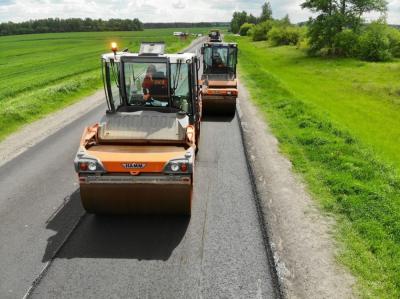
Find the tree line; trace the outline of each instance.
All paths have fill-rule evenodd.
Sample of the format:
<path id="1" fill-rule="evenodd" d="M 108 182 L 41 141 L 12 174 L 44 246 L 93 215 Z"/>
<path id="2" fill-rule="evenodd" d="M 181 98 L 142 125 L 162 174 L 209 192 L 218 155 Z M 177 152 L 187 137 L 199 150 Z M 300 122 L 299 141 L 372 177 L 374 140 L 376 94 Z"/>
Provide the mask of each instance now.
<path id="1" fill-rule="evenodd" d="M 107 20 L 84 18 L 86 19 L 76 18 L 63 19 L 57 18 L 47 18 L 49 19 L 31 20 L 18 23 L 10 22 L 0 23 L 0 36 L 9 35 L 40 33 L 71 32 L 84 32 L 107 31 L 139 31 L 143 30 L 143 23 L 136 18 L 134 19 L 113 19 Z"/>
<path id="2" fill-rule="evenodd" d="M 145 29 L 170 28 L 188 28 L 211 27 L 228 27 L 230 22 L 199 22 L 195 23 L 185 22 L 155 23 L 142 23 L 137 18 L 133 19 L 114 19 L 106 20 L 85 18 L 87 19 L 73 18 L 66 19 L 52 18 L 47 19 L 31 20 L 18 23 L 10 22 L 0 23 L 0 35 L 16 35 L 21 34 L 44 33 L 69 32 L 85 32 L 108 31 L 141 31 Z"/>
<path id="3" fill-rule="evenodd" d="M 200 22 L 196 23 L 182 22 L 171 22 L 169 23 L 144 23 L 144 29 L 148 29 L 169 28 L 185 28 L 214 27 L 227 27 L 229 26 L 229 22 Z"/>
<path id="4" fill-rule="evenodd" d="M 230 28 L 233 33 L 237 33 L 243 36 L 249 35 L 255 41 L 269 40 L 272 46 L 287 45 L 296 45 L 304 34 L 304 29 L 299 26 L 293 25 L 290 20 L 288 15 L 281 19 L 274 19 L 273 16 L 272 8 L 269 2 L 265 2 L 262 6 L 260 16 L 256 17 L 244 11 L 240 12 L 235 12 L 232 19 Z"/>
<path id="5" fill-rule="evenodd" d="M 254 41 L 269 40 L 272 46 L 285 45 L 294 45 L 307 51 L 309 55 L 355 57 L 370 61 L 387 61 L 395 57 L 400 57 L 400 32 L 397 28 L 386 24 L 387 0 L 306 0 L 300 5 L 304 9 L 308 9 L 313 12 L 315 16 L 305 23 L 292 25 L 288 16 L 280 20 L 273 19 L 271 5 L 267 1 L 262 7 L 260 16 L 256 17 L 244 11 L 234 13 L 230 26 L 231 32 L 251 36 Z M 366 23 L 364 16 L 370 13 L 379 13 L 381 18 L 370 23 Z"/>

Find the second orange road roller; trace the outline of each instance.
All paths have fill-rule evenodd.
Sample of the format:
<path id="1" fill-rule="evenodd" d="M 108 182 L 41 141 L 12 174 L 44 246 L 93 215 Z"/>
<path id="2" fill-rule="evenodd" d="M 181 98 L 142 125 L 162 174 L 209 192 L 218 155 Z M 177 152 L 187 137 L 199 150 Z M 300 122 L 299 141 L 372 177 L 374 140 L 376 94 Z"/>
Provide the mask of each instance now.
<path id="1" fill-rule="evenodd" d="M 236 110 L 236 102 L 238 95 L 238 85 L 236 72 L 238 48 L 236 43 L 205 43 L 201 50 L 203 57 L 203 72 L 201 80 L 202 87 L 203 110 L 204 116 L 223 116 L 234 117 Z"/>
<path id="2" fill-rule="evenodd" d="M 219 29 L 212 29 L 211 31 L 210 29 L 209 37 L 209 41 L 212 42 L 222 42 L 222 40 L 221 33 Z"/>
<path id="3" fill-rule="evenodd" d="M 200 64 L 196 55 L 191 53 L 175 54 L 164 54 L 164 43 L 143 43 L 139 53 L 119 52 L 113 43 L 113 52 L 102 56 L 102 67 L 104 86 L 108 108 L 100 122 L 88 127 L 84 131 L 74 163 L 79 178 L 81 201 L 87 212 L 98 214 L 177 214 L 190 215 L 192 199 L 194 163 L 200 135 L 201 107 L 201 91 L 198 84 L 198 73 Z"/>

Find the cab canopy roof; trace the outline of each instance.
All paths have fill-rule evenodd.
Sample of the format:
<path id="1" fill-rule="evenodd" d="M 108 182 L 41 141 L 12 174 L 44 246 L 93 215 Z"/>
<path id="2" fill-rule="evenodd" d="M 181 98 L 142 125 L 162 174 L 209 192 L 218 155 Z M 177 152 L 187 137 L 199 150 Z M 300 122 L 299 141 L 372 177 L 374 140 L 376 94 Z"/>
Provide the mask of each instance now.
<path id="1" fill-rule="evenodd" d="M 237 43 L 233 43 L 219 42 L 207 42 L 203 44 L 203 47 L 233 47 L 233 48 L 237 47 Z"/>
<path id="2" fill-rule="evenodd" d="M 152 57 L 167 58 L 169 59 L 170 63 L 192 63 L 194 58 L 196 57 L 196 53 L 189 53 L 167 54 L 143 54 L 137 53 L 121 52 L 117 52 L 114 54 L 115 53 L 111 53 L 103 54 L 101 58 L 107 62 L 113 61 L 115 62 L 119 62 L 121 61 L 121 57 L 134 57 L 141 58 L 145 57 L 152 58 Z"/>
<path id="3" fill-rule="evenodd" d="M 163 42 L 142 42 L 140 48 L 140 50 L 139 55 L 146 56 L 154 56 L 163 55 L 165 52 L 165 43 Z"/>
<path id="4" fill-rule="evenodd" d="M 191 63 L 194 58 L 196 57 L 196 53 L 186 53 L 172 54 L 150 55 L 142 55 L 138 53 L 117 52 L 116 54 L 112 53 L 103 54 L 102 57 L 105 61 L 109 62 L 110 61 L 119 62 L 121 59 L 121 57 L 148 57 L 146 58 L 156 57 L 169 58 L 170 63 L 175 63 L 179 62 L 184 63 Z"/>
<path id="5" fill-rule="evenodd" d="M 112 43 L 113 51 L 112 53 L 103 54 L 101 58 L 107 62 L 113 61 L 114 62 L 120 62 L 122 57 L 127 58 L 142 57 L 149 58 L 150 61 L 152 57 L 164 58 L 168 59 L 170 63 L 185 63 L 190 64 L 197 55 L 194 53 L 187 53 L 169 54 L 165 54 L 165 42 L 142 42 L 141 44 L 139 53 L 132 53 L 127 50 L 117 52 L 117 48 L 116 43 Z"/>

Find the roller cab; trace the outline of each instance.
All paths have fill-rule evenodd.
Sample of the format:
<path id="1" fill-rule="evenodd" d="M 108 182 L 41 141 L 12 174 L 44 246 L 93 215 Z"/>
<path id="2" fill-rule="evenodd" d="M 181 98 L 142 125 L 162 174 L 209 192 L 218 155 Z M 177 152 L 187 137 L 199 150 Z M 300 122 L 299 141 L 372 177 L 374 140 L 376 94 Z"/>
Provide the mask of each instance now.
<path id="1" fill-rule="evenodd" d="M 237 44 L 233 43 L 205 43 L 202 48 L 203 62 L 203 74 L 201 79 L 203 104 L 203 114 L 206 116 L 225 116 L 232 117 L 235 115 L 236 107 L 236 102 L 238 94 L 238 84 L 236 75 L 237 55 Z"/>
<path id="2" fill-rule="evenodd" d="M 198 140 L 200 133 L 201 107 L 201 95 L 197 75 L 199 64 L 194 54 L 164 54 L 156 47 L 163 48 L 155 42 L 142 46 L 141 53 L 116 52 L 102 56 L 103 77 L 108 109 L 100 121 L 84 130 L 74 164 L 79 179 L 82 204 L 87 212 L 98 214 L 177 214 L 190 215 L 193 185 L 193 172 Z"/>

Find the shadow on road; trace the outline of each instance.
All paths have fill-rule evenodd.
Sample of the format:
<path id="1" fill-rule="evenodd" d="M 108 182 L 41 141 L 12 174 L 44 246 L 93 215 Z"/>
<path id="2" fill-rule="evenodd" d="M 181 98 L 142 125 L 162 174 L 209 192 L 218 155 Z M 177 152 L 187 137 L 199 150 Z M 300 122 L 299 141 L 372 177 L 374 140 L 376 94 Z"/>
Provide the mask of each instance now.
<path id="1" fill-rule="evenodd" d="M 57 251 L 56 258 L 101 258 L 151 260 L 168 260 L 174 250 L 181 242 L 186 232 L 190 217 L 163 216 L 98 216 L 90 214 L 85 214 L 80 202 L 79 189 L 71 195 L 69 200 L 49 221 L 46 228 L 57 232 L 49 240 L 43 259 L 44 262 L 50 260 Z M 63 242 L 62 248 L 58 250 Z M 74 226 L 79 221 L 78 226 Z"/>

